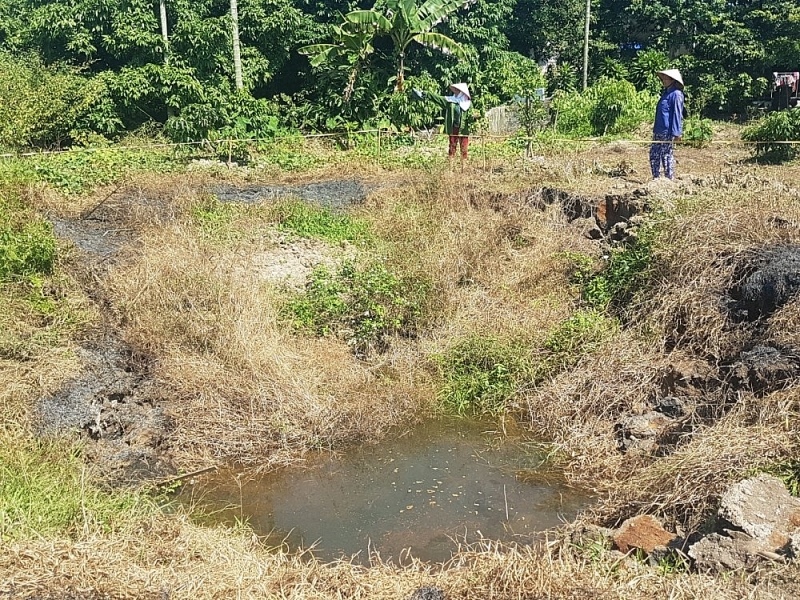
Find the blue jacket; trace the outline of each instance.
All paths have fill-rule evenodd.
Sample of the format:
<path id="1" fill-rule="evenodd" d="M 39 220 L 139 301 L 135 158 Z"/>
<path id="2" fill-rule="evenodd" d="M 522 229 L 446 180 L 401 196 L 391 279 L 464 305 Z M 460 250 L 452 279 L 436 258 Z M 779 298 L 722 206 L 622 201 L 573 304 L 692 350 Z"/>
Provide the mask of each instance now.
<path id="1" fill-rule="evenodd" d="M 663 91 L 657 104 L 653 132 L 654 136 L 666 136 L 675 137 L 682 136 L 683 109 L 684 107 L 684 94 L 677 86 L 673 85 Z"/>

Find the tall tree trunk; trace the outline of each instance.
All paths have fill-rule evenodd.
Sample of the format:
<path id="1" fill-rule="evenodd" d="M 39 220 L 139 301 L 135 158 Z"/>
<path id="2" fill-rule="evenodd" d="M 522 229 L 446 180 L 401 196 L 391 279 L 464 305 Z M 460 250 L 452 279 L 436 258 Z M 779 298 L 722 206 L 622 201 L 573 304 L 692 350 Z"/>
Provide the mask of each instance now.
<path id="1" fill-rule="evenodd" d="M 399 68 L 396 80 L 395 91 L 400 92 L 404 91 L 404 59 L 405 55 L 402 50 L 399 55 Z"/>
<path id="2" fill-rule="evenodd" d="M 166 65 L 169 65 L 170 57 L 168 29 L 166 7 L 166 0 L 160 0 L 160 12 L 161 32 L 164 43 L 164 61 Z"/>
<path id="3" fill-rule="evenodd" d="M 166 5 L 166 0 L 160 0 L 159 5 L 161 32 L 164 43 L 164 64 L 168 66 L 170 63 L 170 54 L 169 39 L 167 18 Z M 175 109 L 171 106 L 167 106 L 167 117 L 171 118 L 175 116 Z"/>
<path id="4" fill-rule="evenodd" d="M 238 18 L 238 0 L 230 0 L 232 24 L 233 53 L 234 61 L 235 80 L 236 90 L 243 90 L 242 68 Z"/>
<path id="5" fill-rule="evenodd" d="M 588 70 L 589 44 L 590 21 L 591 11 L 591 0 L 587 0 L 586 5 L 584 40 L 583 67 L 583 72 L 582 89 L 587 90 Z"/>

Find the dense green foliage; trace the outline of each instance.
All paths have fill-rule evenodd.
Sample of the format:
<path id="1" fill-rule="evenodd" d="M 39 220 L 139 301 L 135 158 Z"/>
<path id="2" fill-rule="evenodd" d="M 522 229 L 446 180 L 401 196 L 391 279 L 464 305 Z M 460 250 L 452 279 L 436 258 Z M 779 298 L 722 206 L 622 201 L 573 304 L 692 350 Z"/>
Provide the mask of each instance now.
<path id="1" fill-rule="evenodd" d="M 632 84 L 626 81 L 614 80 L 604 78 L 584 93 L 570 92 L 557 94 L 553 100 L 553 106 L 556 113 L 556 123 L 558 132 L 575 135 L 600 135 L 629 133 L 633 131 L 643 122 L 652 118 L 657 98 L 647 91 L 638 92 Z"/>
<path id="2" fill-rule="evenodd" d="M 798 145 L 782 143 L 786 141 L 793 141 L 800 142 L 800 109 L 773 112 L 743 131 L 742 137 L 745 141 L 756 142 L 755 147 L 757 154 L 778 160 L 794 158 L 798 153 Z"/>
<path id="3" fill-rule="evenodd" d="M 238 7 L 244 89 L 235 89 L 231 16 L 229 0 L 165 0 L 167 23 L 160 23 L 159 3 L 149 0 L 7 0 L 0 5 L 0 148 L 50 148 L 97 142 L 99 136 L 113 139 L 146 123 L 156 123 L 174 141 L 272 137 L 287 130 L 349 131 L 369 125 L 400 129 L 436 125 L 437 113 L 422 104 L 409 104 L 402 91 L 409 84 L 440 94 L 454 81 L 466 81 L 474 92 L 476 112 L 530 93 L 531 73 L 556 99 L 561 132 L 575 135 L 627 133 L 646 117 L 658 84 L 654 71 L 668 66 L 683 69 L 692 115 L 747 115 L 752 99 L 766 95 L 772 70 L 800 70 L 800 8 L 796 3 L 764 0 L 755 7 L 749 3 L 691 0 L 650 4 L 641 0 L 600 0 L 592 5 L 589 77 L 590 91 L 583 96 L 574 93 L 581 79 L 584 3 L 573 0 L 475 0 L 466 4 L 448 0 L 239 0 Z M 246 147 L 220 148 L 220 156 L 246 160 Z"/>
<path id="4" fill-rule="evenodd" d="M 473 414 L 498 414 L 505 410 L 507 402 L 512 399 L 517 392 L 518 387 L 528 377 L 530 370 L 529 350 L 523 345 L 503 342 L 494 338 L 475 335 L 463 340 L 436 358 L 442 380 L 439 392 L 439 398 L 445 408 L 460 415 Z"/>

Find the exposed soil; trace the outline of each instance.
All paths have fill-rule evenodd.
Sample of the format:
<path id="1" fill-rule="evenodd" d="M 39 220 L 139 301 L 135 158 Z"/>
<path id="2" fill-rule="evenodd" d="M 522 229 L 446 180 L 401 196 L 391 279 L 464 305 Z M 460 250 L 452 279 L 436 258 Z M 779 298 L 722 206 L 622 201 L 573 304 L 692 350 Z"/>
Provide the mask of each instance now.
<path id="1" fill-rule="evenodd" d="M 82 373 L 68 382 L 54 394 L 41 399 L 37 407 L 38 427 L 42 435 L 76 433 L 90 441 L 85 448 L 87 458 L 98 467 L 102 479 L 112 485 L 134 484 L 146 480 L 157 479 L 175 473 L 167 438 L 173 424 L 159 404 L 157 391 L 152 383 L 142 372 L 146 372 L 120 341 L 108 337 L 95 345 L 82 347 L 77 351 L 83 365 Z"/>

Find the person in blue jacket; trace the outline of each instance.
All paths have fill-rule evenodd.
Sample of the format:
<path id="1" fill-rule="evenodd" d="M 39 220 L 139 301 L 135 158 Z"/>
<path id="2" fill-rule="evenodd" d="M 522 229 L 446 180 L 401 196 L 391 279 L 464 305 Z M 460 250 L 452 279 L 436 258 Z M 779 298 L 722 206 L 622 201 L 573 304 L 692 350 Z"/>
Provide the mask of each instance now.
<path id="1" fill-rule="evenodd" d="M 683 79 L 678 69 L 669 69 L 656 73 L 663 84 L 663 89 L 656 110 L 653 132 L 653 143 L 650 150 L 650 163 L 653 177 L 658 178 L 663 167 L 665 178 L 674 179 L 675 164 L 674 147 L 675 142 L 681 140 L 684 114 L 684 106 Z"/>

